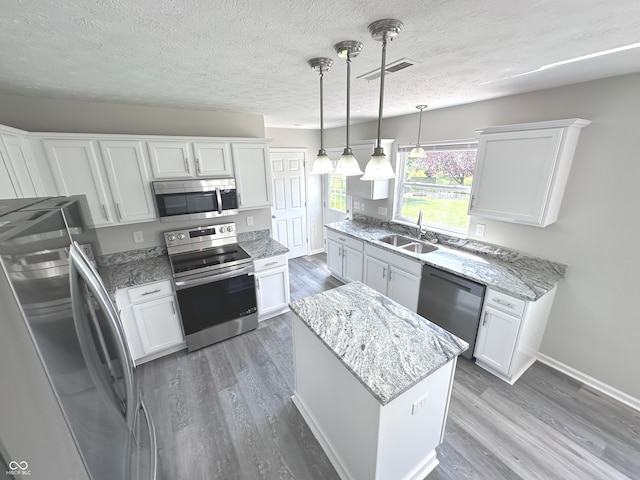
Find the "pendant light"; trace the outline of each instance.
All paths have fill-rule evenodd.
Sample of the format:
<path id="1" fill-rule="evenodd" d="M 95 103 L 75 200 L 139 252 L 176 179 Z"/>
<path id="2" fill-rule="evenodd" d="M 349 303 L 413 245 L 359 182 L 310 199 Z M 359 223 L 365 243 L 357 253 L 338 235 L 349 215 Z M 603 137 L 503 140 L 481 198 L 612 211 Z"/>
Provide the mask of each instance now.
<path id="1" fill-rule="evenodd" d="M 378 119 L 377 142 L 374 152 L 365 169 L 365 173 L 360 180 L 379 180 L 393 178 L 396 176 L 390 163 L 381 145 L 381 129 L 383 112 L 384 83 L 386 63 L 386 50 L 387 42 L 394 39 L 402 28 L 403 24 L 401 21 L 393 19 L 384 19 L 371 23 L 368 28 L 373 39 L 382 42 L 382 54 L 380 84 L 379 113 Z"/>
<path id="2" fill-rule="evenodd" d="M 334 47 L 339 57 L 346 58 L 347 70 L 347 85 L 346 108 L 346 145 L 342 155 L 336 167 L 335 174 L 340 175 L 348 176 L 363 175 L 357 160 L 353 155 L 352 151 L 349 145 L 350 123 L 350 73 L 351 59 L 355 57 L 361 52 L 363 45 L 361 42 L 349 40 L 337 43 Z"/>
<path id="3" fill-rule="evenodd" d="M 427 108 L 427 105 L 417 105 L 416 108 L 420 110 L 420 116 L 418 134 L 416 146 L 412 149 L 408 155 L 408 158 L 412 159 L 415 158 L 417 159 L 426 157 L 426 153 L 424 149 L 420 146 L 420 136 L 421 130 L 422 116 L 423 110 Z"/>
<path id="4" fill-rule="evenodd" d="M 318 174 L 333 173 L 334 169 L 333 164 L 327 155 L 323 145 L 323 77 L 324 73 L 330 69 L 333 63 L 332 59 L 324 57 L 319 57 L 308 60 L 308 64 L 312 67 L 311 68 L 319 72 L 320 80 L 320 148 L 317 156 L 314 161 L 311 174 Z"/>

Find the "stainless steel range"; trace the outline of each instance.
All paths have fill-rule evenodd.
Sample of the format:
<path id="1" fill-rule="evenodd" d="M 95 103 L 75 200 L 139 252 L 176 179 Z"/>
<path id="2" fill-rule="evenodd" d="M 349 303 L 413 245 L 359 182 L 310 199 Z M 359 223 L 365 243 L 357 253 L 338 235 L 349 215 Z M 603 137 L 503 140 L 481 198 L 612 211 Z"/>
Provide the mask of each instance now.
<path id="1" fill-rule="evenodd" d="M 253 263 L 251 257 L 238 245 L 234 222 L 169 232 L 164 234 L 172 269 L 187 346 L 189 351 L 195 350 L 256 328 L 258 324 Z"/>

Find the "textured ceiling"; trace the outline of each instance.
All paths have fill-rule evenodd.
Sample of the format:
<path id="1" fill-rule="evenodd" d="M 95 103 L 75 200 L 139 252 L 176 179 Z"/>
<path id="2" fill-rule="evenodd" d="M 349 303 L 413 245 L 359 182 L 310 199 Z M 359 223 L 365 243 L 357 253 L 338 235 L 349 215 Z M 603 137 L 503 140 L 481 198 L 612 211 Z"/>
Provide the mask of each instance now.
<path id="1" fill-rule="evenodd" d="M 363 41 L 363 52 L 352 61 L 352 119 L 353 123 L 377 118 L 379 79 L 370 82 L 355 78 L 380 66 L 381 44 L 371 39 L 367 24 L 384 17 L 402 19 L 406 27 L 387 48 L 387 62 L 405 57 L 420 62 L 411 68 L 386 77 L 384 116 L 393 116 L 416 112 L 415 104 L 426 103 L 432 109 L 599 78 L 640 71 L 640 47 L 537 71 L 544 66 L 640 42 L 640 5 L 637 0 L 381 0 L 346 2 L 342 0 L 173 0 L 4 0 L 0 17 L 0 91 L 16 94 L 250 113 L 265 116 L 265 126 L 318 128 L 319 76 L 306 65 L 309 58 L 327 55 L 336 61 L 325 77 L 325 127 L 345 124 L 346 65 L 334 52 L 333 44 L 346 39 Z"/>

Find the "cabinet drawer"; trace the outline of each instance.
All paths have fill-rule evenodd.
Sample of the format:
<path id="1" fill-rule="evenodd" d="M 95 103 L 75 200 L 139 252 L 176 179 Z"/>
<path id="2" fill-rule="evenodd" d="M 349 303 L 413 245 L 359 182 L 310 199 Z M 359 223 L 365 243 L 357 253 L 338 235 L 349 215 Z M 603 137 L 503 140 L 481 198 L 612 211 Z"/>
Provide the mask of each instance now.
<path id="1" fill-rule="evenodd" d="M 154 283 L 146 284 L 142 286 L 129 288 L 127 292 L 131 303 L 138 303 L 136 302 L 151 300 L 173 294 L 173 288 L 170 280 L 163 281 Z"/>
<path id="2" fill-rule="evenodd" d="M 335 241 L 351 248 L 358 251 L 363 251 L 363 241 L 354 238 L 344 234 L 330 230 L 327 230 L 327 238 L 331 239 Z"/>
<path id="3" fill-rule="evenodd" d="M 254 260 L 254 268 L 255 272 L 259 272 L 265 270 L 284 266 L 288 266 L 287 255 L 283 254 L 278 256 Z"/>
<path id="4" fill-rule="evenodd" d="M 522 317 L 526 303 L 526 301 L 515 298 L 511 296 L 491 289 L 487 289 L 485 299 L 485 305 L 493 307 L 503 312 L 505 312 L 518 317 Z"/>

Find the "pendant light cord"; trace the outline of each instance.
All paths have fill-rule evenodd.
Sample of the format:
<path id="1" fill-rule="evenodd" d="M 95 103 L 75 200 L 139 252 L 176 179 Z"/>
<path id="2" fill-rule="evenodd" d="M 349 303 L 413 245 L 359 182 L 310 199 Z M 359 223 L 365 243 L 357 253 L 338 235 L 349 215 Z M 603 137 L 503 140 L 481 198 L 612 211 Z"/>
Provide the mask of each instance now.
<path id="1" fill-rule="evenodd" d="M 320 149 L 323 153 L 324 152 L 323 143 L 323 136 L 324 138 L 323 129 L 323 70 L 321 66 L 320 68 L 320 128 Z"/>
<path id="2" fill-rule="evenodd" d="M 345 153 L 351 153 L 350 144 L 350 84 L 351 62 L 351 54 L 347 51 L 346 65 L 347 63 L 347 81 L 346 114 L 346 140 Z"/>
<path id="3" fill-rule="evenodd" d="M 417 146 L 420 146 L 420 137 L 421 129 L 422 115 L 424 108 L 424 107 L 420 109 L 419 127 L 418 134 Z"/>
<path id="4" fill-rule="evenodd" d="M 387 34 L 385 33 L 382 39 L 382 50 L 381 73 L 380 87 L 379 110 L 379 114 L 377 136 L 377 149 L 381 149 L 381 129 L 383 113 L 384 82 L 385 75 L 386 55 L 387 38 Z"/>

